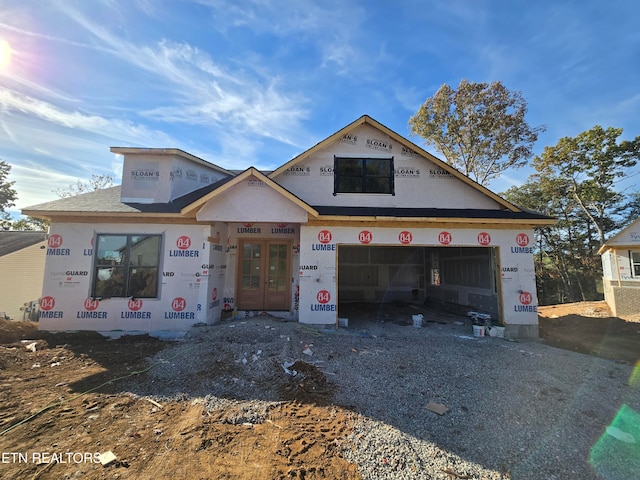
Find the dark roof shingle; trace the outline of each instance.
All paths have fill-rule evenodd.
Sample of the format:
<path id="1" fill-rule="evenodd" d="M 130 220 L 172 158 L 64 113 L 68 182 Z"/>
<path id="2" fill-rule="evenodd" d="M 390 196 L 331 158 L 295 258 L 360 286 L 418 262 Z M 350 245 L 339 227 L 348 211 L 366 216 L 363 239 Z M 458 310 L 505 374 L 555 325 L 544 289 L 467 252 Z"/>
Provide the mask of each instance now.
<path id="1" fill-rule="evenodd" d="M 429 208 L 391 207 L 372 207 L 356 206 L 352 207 L 344 206 L 312 206 L 321 215 L 346 216 L 361 216 L 366 217 L 371 216 L 415 218 L 456 218 L 493 219 L 546 220 L 552 218 L 538 213 L 528 211 L 516 212 L 508 210 L 488 209 L 463 209 Z"/>
<path id="2" fill-rule="evenodd" d="M 45 232 L 23 231 L 0 231 L 0 257 L 10 254 L 36 244 L 45 240 L 47 235 Z"/>
<path id="3" fill-rule="evenodd" d="M 77 213 L 81 212 L 94 213 L 178 213 L 185 207 L 219 187 L 235 177 L 230 176 L 177 198 L 167 203 L 154 203 L 150 204 L 130 202 L 124 203 L 120 201 L 121 195 L 121 185 L 43 203 L 25 208 L 24 212 L 59 213 Z"/>

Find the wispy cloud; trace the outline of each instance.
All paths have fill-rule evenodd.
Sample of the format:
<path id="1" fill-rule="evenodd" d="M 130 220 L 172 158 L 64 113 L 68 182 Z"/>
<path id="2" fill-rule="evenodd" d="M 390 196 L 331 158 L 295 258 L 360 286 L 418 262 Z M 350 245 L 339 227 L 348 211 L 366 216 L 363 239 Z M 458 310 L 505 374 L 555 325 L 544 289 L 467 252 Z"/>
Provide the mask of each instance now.
<path id="1" fill-rule="evenodd" d="M 88 132 L 121 142 L 139 144 L 163 142 L 167 144 L 176 144 L 169 136 L 161 132 L 149 130 L 145 127 L 137 125 L 129 121 L 117 119 L 108 119 L 98 115 L 84 113 L 78 110 L 65 110 L 51 103 L 39 100 L 8 89 L 0 87 L 0 105 L 5 112 L 17 112 L 29 115 L 53 124 L 75 130 Z"/>
<path id="2" fill-rule="evenodd" d="M 279 87 L 276 74 L 268 71 L 256 76 L 259 71 L 254 68 L 251 76 L 242 69 L 235 71 L 217 64 L 208 54 L 186 43 L 177 43 L 164 39 L 154 45 L 136 45 L 113 34 L 67 5 L 64 9 L 65 13 L 104 44 L 106 49 L 119 60 L 152 74 L 161 82 L 167 82 L 174 86 L 171 104 L 143 111 L 142 115 L 164 122 L 176 122 L 238 129 L 239 131 L 275 139 L 280 141 L 297 143 L 287 137 L 286 132 L 300 131 L 299 122 L 308 114 L 300 105 L 305 103 L 300 94 L 290 93 Z"/>
<path id="3" fill-rule="evenodd" d="M 234 29 L 249 27 L 254 34 L 268 34 L 284 38 L 295 38 L 297 43 L 305 43 L 311 45 L 319 54 L 319 66 L 324 67 L 337 68 L 336 73 L 346 74 L 362 68 L 368 62 L 359 45 L 364 43 L 364 38 L 371 39 L 372 32 L 366 32 L 361 28 L 367 17 L 365 8 L 357 3 L 338 0 L 319 2 L 291 0 L 276 2 L 267 2 L 260 0 L 249 0 L 239 4 L 232 0 L 198 0 L 199 3 L 211 9 L 213 23 L 220 32 L 229 33 Z"/>
<path id="4" fill-rule="evenodd" d="M 8 180 L 15 181 L 14 187 L 18 193 L 18 197 L 14 208 L 16 213 L 23 208 L 37 204 L 47 202 L 58 198 L 55 192 L 59 189 L 64 189 L 75 183 L 79 180 L 85 181 L 87 178 L 69 174 L 62 173 L 57 169 L 51 169 L 44 165 L 36 165 L 26 166 L 13 164 Z"/>
<path id="5" fill-rule="evenodd" d="M 11 25 L 4 22 L 0 22 L 0 30 L 3 30 L 16 33 L 24 36 L 36 38 L 57 43 L 100 51 L 105 51 L 107 50 L 99 46 L 67 39 L 67 38 L 42 33 L 28 30 Z"/>
<path id="6" fill-rule="evenodd" d="M 300 143 L 290 135 L 299 129 L 299 123 L 308 113 L 304 107 L 306 100 L 298 95 L 284 93 L 284 88 L 280 88 L 280 81 L 278 77 L 269 79 L 252 77 L 239 73 L 234 75 L 215 65 L 208 56 L 184 44 L 174 45 L 162 41 L 155 62 L 164 78 L 181 86 L 179 97 L 173 105 L 159 107 L 141 112 L 143 116 L 169 123 L 174 122 L 205 126 L 223 126 L 235 130 L 237 134 L 258 135 L 294 145 Z"/>

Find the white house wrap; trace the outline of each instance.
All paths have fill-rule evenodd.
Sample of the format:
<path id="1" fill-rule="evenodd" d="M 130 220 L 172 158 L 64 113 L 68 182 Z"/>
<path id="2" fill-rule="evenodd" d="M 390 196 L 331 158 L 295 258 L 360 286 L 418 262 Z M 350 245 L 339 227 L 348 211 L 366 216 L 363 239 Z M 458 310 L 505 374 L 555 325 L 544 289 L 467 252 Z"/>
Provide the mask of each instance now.
<path id="1" fill-rule="evenodd" d="M 637 219 L 606 242 L 600 249 L 603 271 L 603 278 L 604 296 L 614 315 L 630 315 L 640 313 L 640 219 Z"/>
<path id="2" fill-rule="evenodd" d="M 553 222 L 550 218 L 518 208 L 366 115 L 267 175 L 251 167 L 240 173 L 231 172 L 177 149 L 111 148 L 124 157 L 123 185 L 27 208 L 23 213 L 51 220 L 39 327 L 48 330 L 84 329 L 102 331 L 181 331 L 196 323 L 216 323 L 227 310 L 246 317 L 264 311 L 312 325 L 336 325 L 341 304 L 349 302 L 377 302 L 402 301 L 446 307 L 462 313 L 469 310 L 484 312 L 505 325 L 509 336 L 537 336 L 537 301 L 532 247 L 533 227 Z"/>

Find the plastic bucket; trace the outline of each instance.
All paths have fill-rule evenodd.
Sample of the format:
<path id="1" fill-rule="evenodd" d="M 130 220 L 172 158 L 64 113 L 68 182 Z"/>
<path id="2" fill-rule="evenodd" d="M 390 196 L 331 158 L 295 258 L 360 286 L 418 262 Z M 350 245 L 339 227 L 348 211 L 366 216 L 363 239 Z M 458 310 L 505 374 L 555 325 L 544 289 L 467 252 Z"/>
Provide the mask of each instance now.
<path id="1" fill-rule="evenodd" d="M 416 315 L 412 315 L 413 327 L 417 328 L 421 328 L 422 326 L 423 315 L 422 314 L 418 314 Z"/>
<path id="2" fill-rule="evenodd" d="M 490 331 L 490 335 L 499 338 L 504 338 L 505 327 L 499 326 L 492 326 Z"/>
<path id="3" fill-rule="evenodd" d="M 485 335 L 485 326 L 473 325 L 473 333 L 474 337 L 484 337 Z"/>

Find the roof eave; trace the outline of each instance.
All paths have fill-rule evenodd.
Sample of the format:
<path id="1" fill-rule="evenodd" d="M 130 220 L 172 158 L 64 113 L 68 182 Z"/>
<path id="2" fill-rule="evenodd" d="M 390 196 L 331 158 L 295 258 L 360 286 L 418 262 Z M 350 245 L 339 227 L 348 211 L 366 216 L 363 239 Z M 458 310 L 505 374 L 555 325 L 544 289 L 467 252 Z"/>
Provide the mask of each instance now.
<path id="1" fill-rule="evenodd" d="M 607 251 L 611 250 L 615 251 L 620 250 L 634 250 L 640 248 L 640 245 L 636 244 L 603 244 L 599 249 L 597 253 L 601 255 Z"/>
<path id="2" fill-rule="evenodd" d="M 319 215 L 313 222 L 319 224 L 324 221 L 331 222 L 391 222 L 440 223 L 490 224 L 529 225 L 539 227 L 556 224 L 556 219 L 511 219 L 491 218 L 487 217 L 481 218 L 455 217 L 413 217 L 379 216 L 370 216 L 328 215 Z"/>
<path id="3" fill-rule="evenodd" d="M 213 163 L 196 156 L 178 148 L 149 148 L 127 147 L 110 147 L 110 152 L 122 155 L 128 155 L 126 154 L 135 155 L 144 154 L 167 155 L 179 156 L 205 166 L 216 170 L 227 175 L 234 176 L 234 173 L 219 166 Z"/>
<path id="4" fill-rule="evenodd" d="M 66 217 L 89 217 L 93 218 L 106 217 L 140 218 L 141 217 L 155 217 L 178 218 L 185 217 L 179 213 L 157 212 L 128 212 L 106 211 L 44 211 L 23 209 L 22 211 L 23 215 L 49 220 L 53 218 Z"/>

